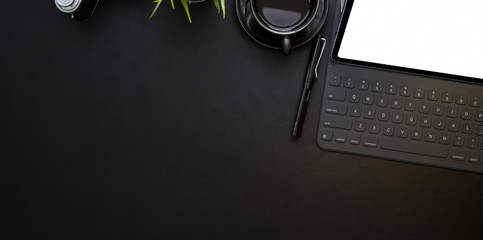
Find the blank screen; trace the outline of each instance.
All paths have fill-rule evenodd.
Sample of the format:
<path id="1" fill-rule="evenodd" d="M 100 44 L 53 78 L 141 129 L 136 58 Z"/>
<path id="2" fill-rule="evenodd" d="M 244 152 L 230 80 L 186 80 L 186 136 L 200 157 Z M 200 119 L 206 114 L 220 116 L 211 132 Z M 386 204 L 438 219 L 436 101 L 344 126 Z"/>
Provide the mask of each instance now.
<path id="1" fill-rule="evenodd" d="M 483 79 L 483 0 L 354 0 L 352 8 L 337 55 L 340 58 L 394 66 L 476 78 Z"/>

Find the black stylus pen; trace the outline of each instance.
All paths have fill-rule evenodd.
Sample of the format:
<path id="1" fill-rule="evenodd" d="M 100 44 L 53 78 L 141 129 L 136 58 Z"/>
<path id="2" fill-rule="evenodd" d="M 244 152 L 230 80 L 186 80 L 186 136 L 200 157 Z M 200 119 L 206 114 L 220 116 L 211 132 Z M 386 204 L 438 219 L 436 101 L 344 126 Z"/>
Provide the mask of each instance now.
<path id="1" fill-rule="evenodd" d="M 316 39 L 314 48 L 309 63 L 307 70 L 302 93 L 295 121 L 292 135 L 295 137 L 300 137 L 302 130 L 307 109 L 310 98 L 312 86 L 315 80 L 317 80 L 318 76 L 317 72 L 320 61 L 325 48 L 326 42 L 322 35 L 319 34 Z"/>

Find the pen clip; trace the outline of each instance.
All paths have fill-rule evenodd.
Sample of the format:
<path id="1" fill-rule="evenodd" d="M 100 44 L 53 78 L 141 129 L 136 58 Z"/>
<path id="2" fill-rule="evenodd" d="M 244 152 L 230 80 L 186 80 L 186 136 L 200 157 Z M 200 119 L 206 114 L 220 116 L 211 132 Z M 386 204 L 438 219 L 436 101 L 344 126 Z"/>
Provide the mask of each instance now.
<path id="1" fill-rule="evenodd" d="M 318 58 L 318 62 L 317 60 L 316 66 L 314 70 L 315 71 L 314 75 L 317 80 L 318 78 L 318 69 L 321 59 L 322 56 L 324 52 L 326 45 L 326 40 L 327 39 L 323 38 L 318 39 L 323 42 L 322 48 L 320 52 L 320 54 Z"/>

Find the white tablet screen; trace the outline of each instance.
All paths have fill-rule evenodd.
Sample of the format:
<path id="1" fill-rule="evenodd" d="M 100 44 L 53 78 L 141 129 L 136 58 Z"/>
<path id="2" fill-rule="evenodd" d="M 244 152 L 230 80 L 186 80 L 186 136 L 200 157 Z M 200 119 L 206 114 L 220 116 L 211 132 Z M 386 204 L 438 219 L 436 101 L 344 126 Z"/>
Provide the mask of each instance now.
<path id="1" fill-rule="evenodd" d="M 483 79 L 483 0 L 353 0 L 351 9 L 345 26 L 345 30 L 337 54 L 337 58 L 347 59 L 414 69 L 474 78 Z"/>

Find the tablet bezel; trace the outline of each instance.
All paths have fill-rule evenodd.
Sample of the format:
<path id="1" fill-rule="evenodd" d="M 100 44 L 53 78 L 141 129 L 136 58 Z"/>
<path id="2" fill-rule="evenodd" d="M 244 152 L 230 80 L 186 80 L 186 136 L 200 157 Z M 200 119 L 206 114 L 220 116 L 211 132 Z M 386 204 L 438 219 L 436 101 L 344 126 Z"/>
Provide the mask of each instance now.
<path id="1" fill-rule="evenodd" d="M 414 74 L 441 78 L 456 81 L 460 81 L 469 82 L 481 85 L 483 85 L 483 79 L 465 76 L 444 73 L 432 71 L 410 68 L 378 63 L 357 60 L 345 58 L 340 58 L 338 55 L 342 41 L 346 28 L 353 5 L 355 0 L 346 0 L 346 2 L 336 37 L 331 55 L 332 60 L 339 63 L 343 63 L 353 65 L 363 66 L 394 71 Z"/>

